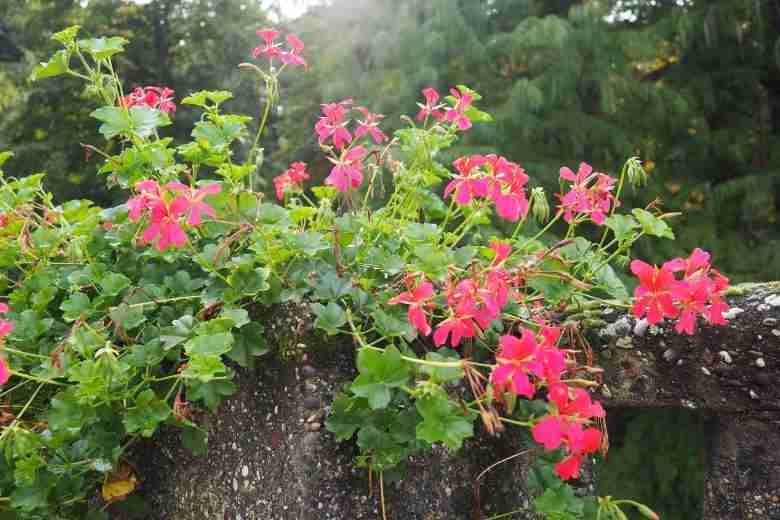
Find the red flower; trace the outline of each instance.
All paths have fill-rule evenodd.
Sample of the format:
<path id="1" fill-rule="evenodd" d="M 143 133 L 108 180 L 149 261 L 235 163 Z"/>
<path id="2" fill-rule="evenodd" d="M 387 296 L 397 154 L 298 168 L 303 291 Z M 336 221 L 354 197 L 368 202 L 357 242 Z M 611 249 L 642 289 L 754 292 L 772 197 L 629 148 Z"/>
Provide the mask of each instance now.
<path id="1" fill-rule="evenodd" d="M 635 291 L 635 302 L 632 311 L 635 316 L 642 317 L 646 312 L 649 323 L 654 324 L 666 317 L 674 318 L 680 316 L 674 328 L 680 333 L 694 334 L 697 317 L 701 315 L 712 324 L 725 324 L 727 320 L 723 314 L 729 307 L 724 300 L 724 291 L 728 286 L 729 280 L 711 267 L 709 253 L 697 248 L 691 254 L 688 259 L 676 258 L 666 262 L 660 269 L 636 260 L 631 263 L 631 270 L 640 280 L 640 284 Z M 675 273 L 682 273 L 681 279 L 675 278 Z"/>
<path id="2" fill-rule="evenodd" d="M 508 335 L 501 336 L 499 340 L 499 350 L 496 355 L 497 364 L 491 375 L 491 381 L 498 397 L 508 390 L 517 395 L 532 399 L 537 391 L 528 376 L 536 362 L 536 355 L 539 349 L 534 333 L 528 329 L 523 328 L 521 339 Z"/>
<path id="3" fill-rule="evenodd" d="M 521 217 L 525 218 L 529 209 L 529 204 L 525 192 L 525 187 L 529 179 L 524 170 L 518 165 L 502 157 L 491 154 L 486 157 L 491 166 L 492 184 L 489 195 L 495 204 L 497 214 L 504 219 L 515 222 Z"/>
<path id="4" fill-rule="evenodd" d="M 306 163 L 302 162 L 293 162 L 284 173 L 274 178 L 273 181 L 278 200 L 283 200 L 285 191 L 289 189 L 293 189 L 306 180 L 310 179 L 309 174 L 305 171 Z"/>
<path id="5" fill-rule="evenodd" d="M 408 310 L 408 318 L 410 323 L 424 336 L 430 335 L 432 329 L 428 322 L 425 310 L 433 306 L 428 302 L 434 297 L 434 290 L 433 285 L 429 282 L 423 282 L 406 292 L 400 294 L 390 299 L 387 304 L 393 305 L 401 303 L 409 305 Z"/>
<path id="6" fill-rule="evenodd" d="M 339 192 L 346 192 L 350 190 L 359 187 L 363 179 L 362 167 L 363 167 L 361 160 L 366 154 L 366 149 L 362 146 L 355 146 L 354 148 L 348 149 L 343 151 L 339 159 L 328 158 L 334 165 L 330 173 L 324 182 L 335 187 Z"/>
<path id="7" fill-rule="evenodd" d="M 136 107 L 145 107 L 157 109 L 167 113 L 171 113 L 176 111 L 176 106 L 173 101 L 173 97 L 174 91 L 166 87 L 160 87 L 148 86 L 146 87 L 137 87 L 131 94 L 123 96 L 120 100 L 120 105 L 127 108 Z"/>
<path id="8" fill-rule="evenodd" d="M 649 324 L 656 324 L 666 317 L 675 318 L 679 313 L 671 294 L 671 289 L 676 280 L 671 266 L 668 262 L 660 268 L 652 266 L 640 260 L 635 260 L 630 263 L 631 272 L 639 278 L 640 284 L 634 291 L 635 301 L 632 311 L 635 316 L 641 317 L 646 314 Z"/>
<path id="9" fill-rule="evenodd" d="M 473 155 L 456 159 L 453 164 L 459 173 L 447 186 L 444 191 L 445 199 L 453 190 L 455 194 L 455 200 L 458 204 L 463 205 L 469 204 L 473 198 L 487 197 L 489 185 L 486 179 L 473 174 L 474 169 L 484 165 L 487 161 L 486 157 L 479 155 Z"/>
<path id="10" fill-rule="evenodd" d="M 441 121 L 445 116 L 443 112 L 439 109 L 444 105 L 438 105 L 439 95 L 435 89 L 429 87 L 422 90 L 422 92 L 426 100 L 425 104 L 418 103 L 420 110 L 416 117 L 418 121 L 422 122 L 429 117 L 433 117 L 436 121 Z"/>

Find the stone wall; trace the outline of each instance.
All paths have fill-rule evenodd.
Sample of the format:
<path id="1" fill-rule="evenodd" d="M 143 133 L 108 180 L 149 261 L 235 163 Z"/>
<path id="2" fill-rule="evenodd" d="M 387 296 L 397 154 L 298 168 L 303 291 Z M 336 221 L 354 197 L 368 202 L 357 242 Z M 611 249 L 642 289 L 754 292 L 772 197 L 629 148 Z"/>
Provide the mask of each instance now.
<path id="1" fill-rule="evenodd" d="M 143 478 L 142 490 L 154 505 L 156 518 L 175 520 L 245 520 L 380 519 L 378 484 L 353 468 L 354 447 L 335 443 L 322 425 L 330 402 L 339 388 L 353 377 L 353 345 L 339 344 L 322 350 L 311 349 L 297 361 L 260 363 L 256 370 L 239 372 L 240 391 L 223 405 L 219 412 L 198 418 L 210 428 L 209 455 L 197 459 L 186 453 L 175 432 L 166 432 L 135 452 L 136 463 Z M 668 406 L 702 410 L 711 416 L 707 445 L 704 520 L 780 519 L 780 351 L 780 293 L 772 284 L 741 287 L 730 297 L 729 326 L 701 328 L 694 337 L 677 335 L 670 327 L 653 327 L 612 309 L 598 309 L 597 327 L 588 331 L 597 364 L 605 369 L 599 397 L 612 408 Z M 531 499 L 523 488 L 525 460 L 519 456 L 502 465 L 501 474 L 488 472 L 481 482 L 479 504 L 475 498 L 475 479 L 490 465 L 520 451 L 518 441 L 506 432 L 501 439 L 479 434 L 460 454 L 438 448 L 428 455 L 411 460 L 404 480 L 383 483 L 389 520 L 472 520 L 528 507 Z"/>

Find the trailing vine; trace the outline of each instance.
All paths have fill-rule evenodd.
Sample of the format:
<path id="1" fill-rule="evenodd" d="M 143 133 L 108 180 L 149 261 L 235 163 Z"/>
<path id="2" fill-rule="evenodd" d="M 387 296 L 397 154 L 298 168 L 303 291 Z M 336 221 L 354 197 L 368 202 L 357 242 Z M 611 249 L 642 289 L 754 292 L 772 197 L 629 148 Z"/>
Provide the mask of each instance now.
<path id="1" fill-rule="evenodd" d="M 137 438 L 153 436 L 163 423 L 181 428 L 181 441 L 196 454 L 206 451 L 207 431 L 192 419 L 195 405 L 215 410 L 235 389 L 232 366 L 250 367 L 266 352 L 262 324 L 249 318 L 251 308 L 295 301 L 312 306 L 316 327 L 330 335 L 345 334 L 355 339 L 358 376 L 336 399 L 325 427 L 340 441 L 355 440 L 361 452 L 355 463 L 379 474 L 401 466 L 408 456 L 440 443 L 459 450 L 479 419 L 489 434 L 528 429 L 540 456 L 532 475 L 538 491 L 535 510 L 550 519 L 622 519 L 629 508 L 652 520 L 657 514 L 635 501 L 576 495 L 566 482 L 579 476 L 582 460 L 607 449 L 604 408 L 588 394 L 600 379 L 578 325 L 579 311 L 603 304 L 627 308 L 651 322 L 677 318 L 679 332 L 693 333 L 698 317 L 723 324 L 723 293 L 728 281 L 710 267 L 708 254 L 700 250 L 657 267 L 630 258 L 631 245 L 644 236 L 674 238 L 666 215 L 654 207 L 619 212 L 619 197 L 628 184 L 640 187 L 646 175 L 636 157 L 628 160 L 617 179 L 581 164 L 576 172 L 563 166 L 556 205 L 518 164 L 492 154 L 459 157 L 450 168 L 438 160 L 474 124 L 490 122 L 492 117 L 476 108 L 481 96 L 462 85 L 444 97 L 427 87 L 415 118 L 390 138 L 380 128 L 382 116 L 349 100 L 325 104 L 314 131 L 332 168 L 322 186 L 303 186 L 312 177 L 305 163 L 295 163 L 273 179 L 278 205 L 253 188 L 264 171 L 259 143 L 280 90 L 279 76 L 290 68 L 306 68 L 303 42 L 290 33 L 282 43 L 274 30 L 257 31 L 262 41 L 251 55 L 269 66 L 239 65 L 257 78 L 265 99 L 256 134 L 249 135 L 250 117 L 222 112 L 230 92 L 201 90 L 176 102 L 173 90 L 148 85 L 127 93 L 110 60 L 128 43 L 120 37 L 77 39 L 78 26 L 53 35 L 63 48 L 32 72 L 35 80 L 67 74 L 84 80 L 86 94 L 100 105 L 92 114 L 109 146 L 83 145 L 103 160 L 99 173 L 128 192 L 127 203 L 104 210 L 83 199 L 56 204 L 42 186 L 43 176 L 0 177 L 0 259 L 1 364 L 0 507 L 22 518 L 106 518 L 105 505 L 128 497 L 138 478 L 124 457 Z M 201 111 L 188 143 L 175 144 L 162 131 L 184 106 Z M 629 265 L 640 281 L 633 302 L 613 267 Z M 245 160 L 239 160 L 240 143 L 252 143 Z M 563 229 L 562 239 L 549 238 L 552 228 Z"/>

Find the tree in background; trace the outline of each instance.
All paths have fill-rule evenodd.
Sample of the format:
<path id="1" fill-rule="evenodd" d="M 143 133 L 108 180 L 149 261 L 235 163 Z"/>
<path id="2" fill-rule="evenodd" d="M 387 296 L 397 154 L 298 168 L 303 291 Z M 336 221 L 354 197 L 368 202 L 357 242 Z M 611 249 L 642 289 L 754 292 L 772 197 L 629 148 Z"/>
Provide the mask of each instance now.
<path id="1" fill-rule="evenodd" d="M 353 95 L 357 102 L 387 115 L 386 125 L 398 126 L 400 114 L 415 106 L 423 87 L 433 86 L 441 90 L 462 82 L 484 94 L 481 104 L 499 116 L 494 125 L 481 125 L 453 155 L 490 148 L 522 163 L 535 181 L 551 190 L 556 185 L 559 167 L 583 158 L 600 169 L 614 172 L 625 155 L 640 155 L 650 173 L 652 187 L 667 210 L 686 209 L 683 235 L 664 249 L 641 251 L 654 259 L 692 249 L 694 243 L 706 243 L 736 280 L 780 278 L 780 233 L 776 222 L 780 198 L 780 156 L 777 148 L 780 113 L 780 41 L 773 27 L 780 25 L 780 2 L 736 0 L 704 1 L 630 1 L 598 2 L 511 0 L 334 0 L 295 21 L 295 28 L 323 59 L 313 64 L 311 73 L 294 80 L 292 97 L 284 108 L 284 124 L 275 158 L 279 164 L 313 158 L 318 147 L 311 130 L 320 104 Z M 306 152 L 301 154 L 299 144 L 306 143 Z"/>
<path id="2" fill-rule="evenodd" d="M 25 56 L 0 74 L 0 92 L 5 92 L 0 107 L 0 149 L 12 149 L 16 155 L 9 165 L 16 171 L 30 173 L 47 170 L 50 187 L 61 200 L 83 197 L 106 203 L 113 199 L 97 175 L 97 161 L 89 161 L 83 148 L 76 143 L 94 144 L 101 143 L 89 113 L 90 104 L 81 98 L 87 95 L 74 79 L 55 83 L 26 81 L 31 69 L 42 57 L 51 54 L 57 43 L 49 41 L 49 36 L 64 27 L 75 24 L 83 24 L 85 33 L 123 36 L 132 42 L 118 62 L 119 73 L 126 81 L 124 88 L 129 91 L 138 86 L 156 85 L 174 88 L 179 99 L 191 92 L 203 89 L 232 89 L 237 95 L 228 106 L 235 112 L 256 112 L 260 105 L 254 80 L 241 74 L 235 64 L 250 59 L 246 52 L 256 44 L 255 29 L 268 23 L 261 0 L 157 0 L 145 3 L 116 0 L 91 0 L 87 2 L 68 0 L 10 0 L 0 11 L 0 18 L 10 28 L 17 46 L 25 50 Z M 173 118 L 174 125 L 167 130 L 173 138 L 183 138 L 197 116 L 196 111 L 180 110 Z"/>

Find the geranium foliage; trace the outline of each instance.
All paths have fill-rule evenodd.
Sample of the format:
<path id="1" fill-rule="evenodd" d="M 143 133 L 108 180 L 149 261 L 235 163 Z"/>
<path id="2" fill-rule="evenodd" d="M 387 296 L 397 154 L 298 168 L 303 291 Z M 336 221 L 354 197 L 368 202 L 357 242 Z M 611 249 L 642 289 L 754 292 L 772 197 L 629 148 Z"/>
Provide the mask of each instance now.
<path id="1" fill-rule="evenodd" d="M 92 114 L 111 147 L 89 146 L 104 162 L 100 173 L 128 191 L 125 205 L 102 209 L 83 199 L 56 205 L 41 187 L 41 175 L 2 178 L 0 189 L 0 312 L 2 408 L 0 505 L 22 518 L 105 518 L 96 496 L 102 482 L 102 501 L 120 501 L 133 491 L 136 477 L 124 457 L 137 438 L 153 436 L 162 424 L 180 427 L 183 444 L 202 453 L 208 433 L 193 421 L 192 407 L 215 409 L 234 391 L 234 368 L 252 366 L 266 352 L 262 325 L 251 318 L 257 308 L 291 301 L 309 306 L 323 335 L 351 335 L 356 345 L 357 378 L 335 400 L 326 428 L 340 441 L 354 439 L 361 451 L 356 464 L 380 473 L 403 465 L 406 457 L 440 443 L 456 451 L 474 434 L 477 419 L 490 434 L 516 435 L 525 429 L 541 456 L 532 476 L 539 487 L 536 509 L 551 518 L 623 518 L 622 507 L 634 507 L 647 518 L 656 518 L 650 509 L 630 500 L 576 496 L 565 481 L 579 477 L 584 458 L 606 450 L 603 407 L 588 393 L 598 373 L 576 321 L 563 319 L 580 309 L 605 304 L 631 309 L 632 303 L 612 264 L 627 267 L 632 244 L 642 236 L 673 238 L 667 215 L 649 209 L 622 210 L 619 197 L 627 182 L 639 186 L 645 175 L 637 159 L 630 159 L 616 179 L 585 164 L 561 168 L 561 193 L 548 197 L 520 165 L 497 155 L 470 155 L 442 165 L 436 158 L 476 124 L 489 123 L 492 117 L 478 109 L 480 96 L 465 86 L 454 86 L 446 97 L 427 87 L 416 118 L 390 137 L 381 130 L 382 116 L 350 99 L 325 104 L 313 130 L 332 169 L 322 186 L 310 186 L 305 163 L 294 163 L 284 172 L 264 172 L 257 144 L 279 92 L 279 74 L 308 68 L 301 40 L 272 30 L 259 30 L 260 43 L 242 69 L 257 76 L 267 95 L 257 136 L 247 134 L 248 117 L 222 112 L 230 92 L 199 91 L 176 101 L 171 89 L 149 86 L 126 95 L 110 61 L 127 43 L 121 38 L 78 39 L 75 26 L 53 36 L 64 48 L 33 71 L 34 80 L 66 74 L 84 79 L 87 92 L 99 105 Z M 659 269 L 634 259 L 630 268 L 640 279 L 632 310 L 655 324 L 663 318 L 679 319 L 678 330 L 692 334 L 699 318 L 723 324 L 723 293 L 728 281 L 711 268 L 708 254 L 697 249 L 689 259 L 673 259 Z M 179 144 L 164 136 L 165 127 L 180 110 L 200 110 L 190 142 Z M 273 176 L 278 204 L 253 189 L 258 175 Z M 234 144 L 245 139 L 254 144 L 246 162 L 234 160 Z M 566 230 L 564 240 L 549 242 L 545 233 L 557 224 Z M 601 240 L 591 241 L 579 232 L 583 227 Z"/>

